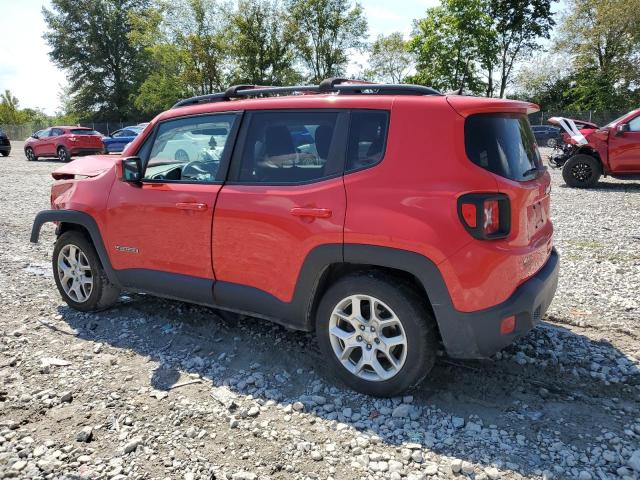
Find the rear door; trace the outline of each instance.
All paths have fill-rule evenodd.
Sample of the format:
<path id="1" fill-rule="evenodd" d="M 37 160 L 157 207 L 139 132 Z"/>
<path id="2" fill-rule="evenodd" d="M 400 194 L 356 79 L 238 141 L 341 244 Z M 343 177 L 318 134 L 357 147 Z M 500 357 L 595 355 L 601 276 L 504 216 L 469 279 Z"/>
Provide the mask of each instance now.
<path id="1" fill-rule="evenodd" d="M 348 121 L 348 113 L 343 111 L 323 110 L 280 110 L 248 113 L 244 121 L 228 179 L 218 197 L 214 218 L 213 237 L 213 260 L 218 292 L 222 282 L 247 288 L 241 290 L 245 295 L 256 289 L 273 297 L 281 302 L 291 302 L 302 265 L 311 251 L 322 245 L 338 246 L 340 260 L 346 204 L 345 191 L 342 178 Z"/>
<path id="2" fill-rule="evenodd" d="M 52 128 L 50 135 L 48 138 L 44 148 L 46 150 L 46 154 L 57 155 L 57 147 L 61 140 L 61 138 L 65 133 L 64 129 L 60 128 Z"/>
<path id="3" fill-rule="evenodd" d="M 629 131 L 621 134 L 616 134 L 615 128 L 610 129 L 609 138 L 609 162 L 613 172 L 631 172 L 635 173 L 640 171 L 640 114 L 627 122 L 629 125 Z"/>

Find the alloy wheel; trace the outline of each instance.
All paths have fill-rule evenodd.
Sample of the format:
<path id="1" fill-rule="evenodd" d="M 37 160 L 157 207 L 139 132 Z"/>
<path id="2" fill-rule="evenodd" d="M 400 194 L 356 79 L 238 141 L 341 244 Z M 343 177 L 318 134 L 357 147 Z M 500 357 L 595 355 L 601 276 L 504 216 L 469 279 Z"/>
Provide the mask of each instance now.
<path id="1" fill-rule="evenodd" d="M 574 165 L 571 169 L 571 173 L 575 179 L 581 182 L 588 182 L 591 177 L 592 177 L 593 173 L 592 167 L 586 163 L 579 162 Z"/>
<path id="2" fill-rule="evenodd" d="M 35 158 L 33 150 L 31 148 L 27 148 L 25 152 L 25 154 L 27 158 L 29 161 L 33 161 Z"/>
<path id="3" fill-rule="evenodd" d="M 87 301 L 91 294 L 93 287 L 93 274 L 87 258 L 83 251 L 78 246 L 71 244 L 67 244 L 61 249 L 58 256 L 57 267 L 59 280 L 65 293 L 75 302 L 80 303 Z"/>
<path id="4" fill-rule="evenodd" d="M 340 301 L 333 310 L 329 323 L 329 334 L 334 353 L 343 366 L 354 375 L 368 381 L 383 381 L 391 379 L 403 368 L 407 355 L 407 339 L 401 322 L 391 308 L 375 297 L 367 295 L 352 295 Z"/>
<path id="5" fill-rule="evenodd" d="M 62 162 L 66 162 L 67 160 L 68 155 L 65 149 L 61 148 L 59 149 L 58 150 L 58 157 Z"/>

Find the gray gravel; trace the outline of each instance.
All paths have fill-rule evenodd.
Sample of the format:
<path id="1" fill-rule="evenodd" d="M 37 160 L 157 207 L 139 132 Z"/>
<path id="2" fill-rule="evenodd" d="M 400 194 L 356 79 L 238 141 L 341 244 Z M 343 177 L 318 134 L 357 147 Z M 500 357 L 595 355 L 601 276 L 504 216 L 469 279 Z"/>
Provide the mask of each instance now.
<path id="1" fill-rule="evenodd" d="M 59 478 L 304 479 L 409 479 L 466 478 L 485 479 L 553 478 L 602 479 L 640 479 L 640 299 L 640 183 L 605 179 L 597 189 L 582 191 L 565 188 L 558 171 L 553 171 L 553 215 L 562 271 L 558 293 L 544 323 L 516 345 L 483 362 L 453 361 L 441 355 L 429 381 L 405 397 L 382 400 L 356 394 L 331 381 L 311 335 L 294 332 L 254 319 L 218 314 L 214 310 L 137 294 L 125 294 L 117 307 L 99 314 L 81 314 L 62 305 L 49 270 L 54 228 L 46 226 L 38 246 L 27 243 L 34 213 L 48 206 L 50 174 L 59 162 L 26 163 L 20 142 L 14 142 L 14 155 L 0 159 L 3 173 L 0 184 L 0 455 L 0 478 Z"/>

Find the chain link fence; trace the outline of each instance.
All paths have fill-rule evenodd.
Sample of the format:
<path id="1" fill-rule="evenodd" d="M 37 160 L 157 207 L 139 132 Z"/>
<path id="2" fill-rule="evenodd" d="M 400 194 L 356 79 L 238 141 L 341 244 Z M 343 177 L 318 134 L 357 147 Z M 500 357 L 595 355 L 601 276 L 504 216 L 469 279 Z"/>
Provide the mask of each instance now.
<path id="1" fill-rule="evenodd" d="M 0 128 L 7 134 L 10 139 L 19 141 L 27 138 L 37 131 L 54 126 L 50 124 L 38 122 L 32 122 L 18 125 L 4 124 L 0 124 Z M 91 128 L 107 136 L 111 135 L 115 131 L 125 127 L 139 124 L 149 120 L 142 120 L 138 121 L 123 121 L 101 122 L 81 122 L 76 126 Z"/>
<path id="2" fill-rule="evenodd" d="M 592 122 L 599 126 L 603 126 L 629 112 L 621 111 L 609 111 L 605 112 L 595 111 L 586 111 L 582 112 L 570 111 L 540 111 L 529 115 L 529 118 L 531 125 L 541 125 L 546 124 L 549 118 L 554 117 L 562 117 L 575 119 Z"/>

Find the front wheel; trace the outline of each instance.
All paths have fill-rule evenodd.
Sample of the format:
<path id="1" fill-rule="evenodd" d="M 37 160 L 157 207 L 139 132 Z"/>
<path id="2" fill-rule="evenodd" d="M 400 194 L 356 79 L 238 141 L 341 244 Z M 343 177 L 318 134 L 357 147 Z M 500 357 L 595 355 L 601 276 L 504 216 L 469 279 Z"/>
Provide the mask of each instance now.
<path id="1" fill-rule="evenodd" d="M 37 159 L 33 150 L 31 147 L 27 147 L 25 150 L 25 155 L 28 161 L 36 161 Z"/>
<path id="2" fill-rule="evenodd" d="M 60 161 L 65 163 L 70 161 L 70 157 L 69 153 L 65 147 L 61 146 L 60 146 L 57 151 L 57 155 Z"/>
<path id="3" fill-rule="evenodd" d="M 589 188 L 596 184 L 602 173 L 601 165 L 598 160 L 590 155 L 582 154 L 578 154 L 570 158 L 565 164 L 562 171 L 563 178 L 568 186 L 579 188 Z"/>
<path id="4" fill-rule="evenodd" d="M 74 309 L 86 312 L 103 310 L 115 304 L 120 294 L 120 289 L 108 280 L 95 249 L 88 239 L 81 233 L 77 231 L 68 231 L 59 236 L 54 247 L 52 262 L 54 277 L 59 291 L 64 301 Z"/>
<path id="5" fill-rule="evenodd" d="M 419 384 L 431 370 L 435 362 L 437 350 L 437 338 L 434 320 L 429 313 L 423 300 L 410 288 L 388 277 L 376 274 L 359 274 L 345 277 L 329 288 L 323 297 L 317 311 L 316 332 L 320 348 L 328 360 L 333 374 L 356 391 L 370 395 L 387 397 L 397 395 Z"/>

